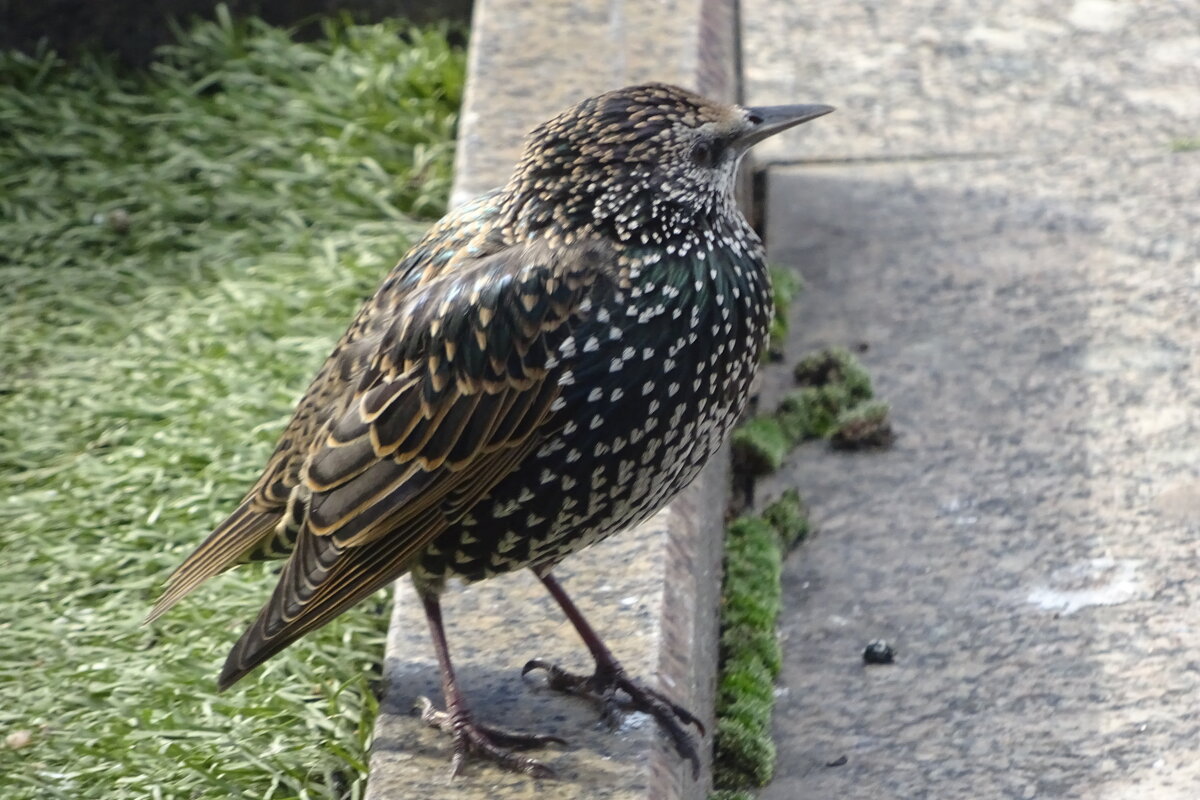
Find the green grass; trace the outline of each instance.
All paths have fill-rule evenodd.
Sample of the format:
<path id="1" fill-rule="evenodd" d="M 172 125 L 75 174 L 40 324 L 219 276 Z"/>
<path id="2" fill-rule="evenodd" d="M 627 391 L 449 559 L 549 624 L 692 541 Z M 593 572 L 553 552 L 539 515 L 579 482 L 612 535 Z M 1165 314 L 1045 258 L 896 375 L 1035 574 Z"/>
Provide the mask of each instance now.
<path id="1" fill-rule="evenodd" d="M 386 626 L 386 595 L 381 594 L 289 650 L 226 694 L 216 694 L 213 681 L 227 651 L 270 592 L 271 570 L 257 565 L 213 580 L 151 628 L 139 625 L 167 574 L 235 503 L 263 463 L 295 400 L 357 306 L 430 219 L 442 211 L 450 182 L 453 129 L 463 81 L 463 53 L 446 44 L 445 31 L 329 24 L 325 40 L 301 45 L 261 23 L 233 23 L 223 13 L 217 23 L 197 25 L 144 72 L 122 74 L 99 58 L 68 65 L 51 55 L 0 54 L 0 296 L 0 798 L 313 798 L 362 796 L 375 703 L 369 682 L 376 678 Z"/>

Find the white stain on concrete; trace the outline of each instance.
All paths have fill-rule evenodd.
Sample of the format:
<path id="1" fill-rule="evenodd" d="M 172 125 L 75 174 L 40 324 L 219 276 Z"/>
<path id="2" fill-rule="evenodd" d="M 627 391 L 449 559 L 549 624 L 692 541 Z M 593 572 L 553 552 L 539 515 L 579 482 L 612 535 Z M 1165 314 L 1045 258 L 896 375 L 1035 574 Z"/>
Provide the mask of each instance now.
<path id="1" fill-rule="evenodd" d="M 1136 575 L 1140 561 L 1131 559 L 1117 561 L 1109 556 L 1090 560 L 1054 571 L 1047 585 L 1037 587 L 1027 596 L 1027 602 L 1046 610 L 1068 615 L 1089 607 L 1118 605 L 1136 598 L 1144 588 Z"/>

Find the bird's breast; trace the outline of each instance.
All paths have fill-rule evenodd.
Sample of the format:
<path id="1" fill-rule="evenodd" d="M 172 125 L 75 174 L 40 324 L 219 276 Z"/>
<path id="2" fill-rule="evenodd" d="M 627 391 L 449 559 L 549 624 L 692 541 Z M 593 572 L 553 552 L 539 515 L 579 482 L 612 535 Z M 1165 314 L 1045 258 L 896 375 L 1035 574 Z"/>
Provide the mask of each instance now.
<path id="1" fill-rule="evenodd" d="M 560 390 L 537 448 L 454 527 L 438 539 L 422 559 L 421 568 L 431 579 L 454 575 L 471 580 L 533 564 L 552 561 L 647 518 L 687 485 L 719 448 L 743 409 L 766 336 L 771 307 L 765 265 L 757 251 L 712 249 L 645 261 L 623 289 L 617 282 L 597 288 L 585 320 L 559 341 L 554 355 Z"/>

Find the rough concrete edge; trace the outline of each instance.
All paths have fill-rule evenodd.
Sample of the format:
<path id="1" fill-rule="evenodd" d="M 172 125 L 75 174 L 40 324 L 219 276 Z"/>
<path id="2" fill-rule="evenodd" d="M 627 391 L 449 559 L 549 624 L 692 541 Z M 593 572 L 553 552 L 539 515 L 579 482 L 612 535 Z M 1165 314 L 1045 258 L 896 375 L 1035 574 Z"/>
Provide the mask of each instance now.
<path id="1" fill-rule="evenodd" d="M 473 15 L 467 78 L 461 115 L 452 202 L 458 203 L 505 180 L 528 128 L 573 100 L 607 88 L 648 79 L 668 80 L 729 101 L 740 99 L 736 0 L 683 0 L 653 5 L 633 0 L 596 4 L 611 17 L 623 14 L 636 18 L 619 32 L 627 41 L 607 43 L 622 53 L 618 68 L 599 76 L 584 62 L 571 59 L 588 40 L 587 32 L 561 24 L 529 27 L 513 23 L 534 13 L 536 5 L 520 0 L 480 0 Z M 637 563 L 614 559 L 605 564 L 613 573 L 655 568 L 660 595 L 658 631 L 644 639 L 656 650 L 643 659 L 658 666 L 657 675 L 645 675 L 702 718 L 710 732 L 702 744 L 705 767 L 700 781 L 690 780 L 675 751 L 656 728 L 644 768 L 649 774 L 644 796 L 652 798 L 705 798 L 711 786 L 711 751 L 719 627 L 718 610 L 725 516 L 728 504 L 729 456 L 726 447 L 679 498 L 644 526 L 666 534 L 649 537 L 648 547 L 656 549 Z M 400 604 L 414 602 L 411 591 L 400 590 L 389 636 L 385 664 L 385 685 L 390 693 L 395 665 L 412 654 L 413 639 L 425 634 L 396 624 L 406 617 Z M 513 64 L 512 52 L 555 50 L 570 67 L 552 73 L 558 87 L 594 87 L 562 99 L 512 88 L 545 85 L 548 60 L 524 55 Z M 654 50 L 643 46 L 657 34 L 686 41 L 691 50 L 669 65 L 658 64 Z M 398 785 L 386 778 L 392 760 L 378 758 L 373 747 L 367 796 L 385 800 L 382 790 L 372 793 L 371 786 L 389 785 L 391 798 Z M 390 709 L 403 709 L 413 698 L 386 696 L 375 731 L 379 734 Z M 599 630 L 605 630 L 604 610 L 588 612 Z M 626 53 L 651 65 L 648 70 L 627 64 Z M 532 42 L 526 37 L 540 34 L 551 41 Z M 605 582 L 604 574 L 588 575 L 588 581 Z"/>

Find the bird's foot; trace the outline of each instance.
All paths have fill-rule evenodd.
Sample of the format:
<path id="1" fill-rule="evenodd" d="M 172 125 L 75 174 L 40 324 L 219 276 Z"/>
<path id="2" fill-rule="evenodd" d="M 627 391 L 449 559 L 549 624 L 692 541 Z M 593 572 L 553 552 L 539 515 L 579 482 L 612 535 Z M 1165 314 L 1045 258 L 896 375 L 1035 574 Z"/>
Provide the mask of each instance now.
<path id="1" fill-rule="evenodd" d="M 528 661 L 522 671 L 523 676 L 538 668 L 545 671 L 549 688 L 589 699 L 600 706 L 602 718 L 610 727 L 618 727 L 624 711 L 640 711 L 653 717 L 670 737 L 679 755 L 692 763 L 694 779 L 699 777 L 700 759 L 694 742 L 684 725 L 694 725 L 703 737 L 706 733 L 704 725 L 691 712 L 672 701 L 660 692 L 630 678 L 619 664 L 608 666 L 598 665 L 596 672 L 589 676 L 570 673 L 555 665 L 539 659 Z"/>
<path id="2" fill-rule="evenodd" d="M 415 707 L 424 722 L 451 735 L 454 741 L 454 753 L 451 765 L 451 778 L 462 774 L 468 754 L 494 761 L 507 770 L 526 774 L 536 778 L 554 778 L 554 771 L 543 763 L 513 751 L 540 747 L 553 743 L 566 745 L 566 741 L 556 736 L 524 733 L 475 722 L 467 712 L 456 713 L 437 710 L 427 697 L 418 697 Z"/>

